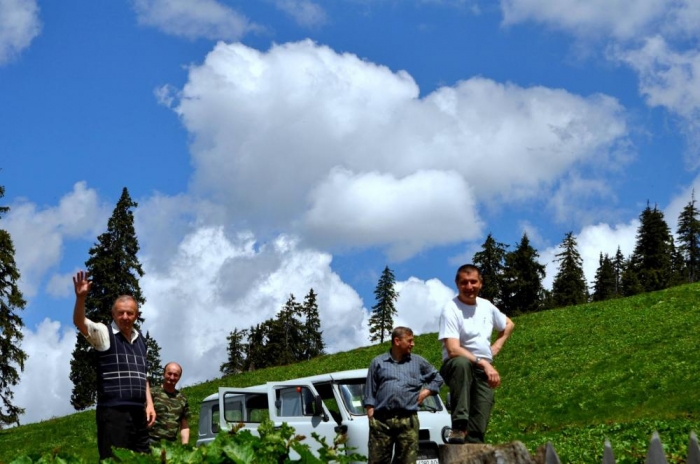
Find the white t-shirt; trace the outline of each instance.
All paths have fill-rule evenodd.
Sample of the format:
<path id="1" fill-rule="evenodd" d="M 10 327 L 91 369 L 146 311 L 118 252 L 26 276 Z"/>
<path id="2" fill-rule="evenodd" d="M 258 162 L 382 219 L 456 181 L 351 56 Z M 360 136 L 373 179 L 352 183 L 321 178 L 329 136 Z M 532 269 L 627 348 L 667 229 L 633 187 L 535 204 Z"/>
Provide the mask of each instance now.
<path id="1" fill-rule="evenodd" d="M 482 357 L 492 362 L 491 343 L 491 337 L 494 330 L 500 332 L 506 329 L 507 317 L 488 300 L 478 297 L 475 305 L 468 305 L 460 301 L 457 296 L 446 304 L 441 313 L 439 321 L 439 340 L 450 338 L 458 339 L 461 346 L 469 351 L 477 357 Z M 443 343 L 443 361 L 448 359 L 447 351 Z"/>

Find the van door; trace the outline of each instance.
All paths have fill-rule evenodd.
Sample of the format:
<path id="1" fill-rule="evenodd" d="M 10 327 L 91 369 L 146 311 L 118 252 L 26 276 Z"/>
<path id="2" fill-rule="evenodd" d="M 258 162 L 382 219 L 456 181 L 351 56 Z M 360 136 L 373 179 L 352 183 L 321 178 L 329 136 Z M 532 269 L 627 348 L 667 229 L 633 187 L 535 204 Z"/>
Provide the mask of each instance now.
<path id="1" fill-rule="evenodd" d="M 221 387 L 219 390 L 219 423 L 222 430 L 230 430 L 232 426 L 237 424 L 242 423 L 246 429 L 256 432 L 259 425 L 264 419 L 270 418 L 267 389 L 263 387 L 241 389 Z"/>
<path id="2" fill-rule="evenodd" d="M 321 447 L 311 434 L 315 432 L 326 439 L 326 443 L 331 445 L 336 435 L 335 428 L 338 424 L 330 418 L 330 412 L 327 408 L 311 383 L 296 381 L 286 382 L 268 382 L 268 399 L 270 406 L 270 419 L 276 424 L 286 423 L 295 429 L 296 434 L 306 436 L 305 442 L 313 451 L 317 450 Z"/>

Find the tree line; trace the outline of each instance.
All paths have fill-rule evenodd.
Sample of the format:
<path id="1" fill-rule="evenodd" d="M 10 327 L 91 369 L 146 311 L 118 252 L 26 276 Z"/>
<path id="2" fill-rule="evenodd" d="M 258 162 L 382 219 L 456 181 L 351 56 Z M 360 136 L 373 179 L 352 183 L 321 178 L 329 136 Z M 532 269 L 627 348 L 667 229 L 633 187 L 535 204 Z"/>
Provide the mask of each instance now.
<path id="1" fill-rule="evenodd" d="M 684 283 L 697 282 L 700 278 L 700 219 L 693 192 L 691 199 L 679 216 L 675 242 L 661 210 L 648 204 L 641 214 L 634 252 L 628 257 L 623 256 L 619 247 L 614 257 L 600 252 L 599 265 L 590 292 L 583 271 L 583 264 L 573 232 L 566 233 L 555 259 L 559 267 L 550 290 L 543 289 L 546 267 L 538 262 L 539 256 L 525 233 L 512 251 L 489 234 L 472 261 L 480 267 L 484 281 L 481 296 L 492 301 L 508 315 L 512 315 L 653 291 Z M 316 293 L 311 288 L 301 304 L 291 295 L 275 317 L 245 329 L 234 328 L 227 338 L 227 360 L 219 366 L 222 373 L 227 374 L 302 361 L 325 354 Z M 86 316 L 95 322 L 112 323 L 111 307 L 117 296 L 131 294 L 142 307 L 146 300 L 138 283 L 144 272 L 137 256 L 139 246 L 134 227 L 133 209 L 137 207 L 125 187 L 104 231 L 90 249 L 85 268 L 94 282 L 86 302 Z M 18 286 L 20 274 L 14 259 L 14 247 L 9 233 L 0 228 L 0 426 L 18 424 L 24 409 L 14 404 L 12 387 L 17 385 L 27 357 L 21 348 L 23 320 L 18 313 L 27 305 Z M 79 333 L 72 356 L 70 378 L 73 384 L 71 403 L 76 410 L 88 408 L 96 403 L 97 381 L 94 367 L 95 352 Z M 393 271 L 386 266 L 379 279 L 374 293 L 376 301 L 369 318 L 369 340 L 381 343 L 389 338 L 397 312 L 395 305 L 398 298 Z M 151 385 L 162 381 L 162 366 L 158 342 L 145 330 L 145 337 L 149 352 L 148 364 Z M 145 320 L 141 314 L 135 327 L 144 335 Z M 0 205 L 0 219 L 10 208 Z M 0 198 L 4 197 L 4 187 L 0 186 Z"/>
<path id="2" fill-rule="evenodd" d="M 545 266 L 539 263 L 537 251 L 532 246 L 526 233 L 512 251 L 508 251 L 508 245 L 498 242 L 490 233 L 473 259 L 473 263 L 480 267 L 484 281 L 481 296 L 490 300 L 509 316 L 553 308 L 557 308 L 660 290 L 672 286 L 699 281 L 698 266 L 700 262 L 700 218 L 693 191 L 691 199 L 679 215 L 675 239 L 661 211 L 655 206 L 647 205 L 639 217 L 640 222 L 636 234 L 634 251 L 628 256 L 623 256 L 619 246 L 614 256 L 600 252 L 598 266 L 592 285 L 588 286 L 583 269 L 583 261 L 578 249 L 577 241 L 572 232 L 566 233 L 554 260 L 559 265 L 550 290 L 545 289 L 542 284 L 545 277 Z"/>

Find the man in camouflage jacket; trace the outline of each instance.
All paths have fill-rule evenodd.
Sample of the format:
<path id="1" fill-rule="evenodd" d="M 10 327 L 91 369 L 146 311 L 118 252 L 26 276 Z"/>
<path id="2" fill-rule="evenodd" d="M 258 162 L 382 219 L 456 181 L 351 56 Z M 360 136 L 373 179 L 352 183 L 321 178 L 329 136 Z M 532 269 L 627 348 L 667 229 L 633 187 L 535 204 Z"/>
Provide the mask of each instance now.
<path id="1" fill-rule="evenodd" d="M 187 444 L 189 440 L 189 407 L 187 399 L 180 391 L 175 388 L 182 375 L 182 368 L 178 363 L 170 362 L 164 367 L 164 381 L 161 387 L 156 386 L 151 389 L 151 393 L 156 414 L 156 420 L 150 431 L 150 438 L 152 443 L 156 443 L 162 440 L 176 441 L 179 429 L 182 443 Z"/>

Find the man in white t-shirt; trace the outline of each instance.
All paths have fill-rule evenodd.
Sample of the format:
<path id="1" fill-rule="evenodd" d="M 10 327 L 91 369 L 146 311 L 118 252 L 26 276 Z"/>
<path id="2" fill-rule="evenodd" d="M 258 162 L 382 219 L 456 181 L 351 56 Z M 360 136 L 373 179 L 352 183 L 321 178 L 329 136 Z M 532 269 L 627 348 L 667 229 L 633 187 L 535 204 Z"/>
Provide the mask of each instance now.
<path id="1" fill-rule="evenodd" d="M 439 338 L 443 344 L 443 363 L 440 373 L 450 390 L 450 400 L 452 411 L 452 431 L 448 441 L 455 444 L 470 443 L 483 443 L 494 400 L 494 388 L 498 387 L 501 381 L 499 373 L 493 366 L 493 359 L 500 351 L 514 329 L 514 323 L 489 301 L 478 297 L 483 284 L 479 268 L 469 263 L 458 268 L 455 280 L 459 295 L 446 304 L 441 313 L 439 325 Z M 498 338 L 491 345 L 491 337 L 494 331 L 498 332 Z"/>

